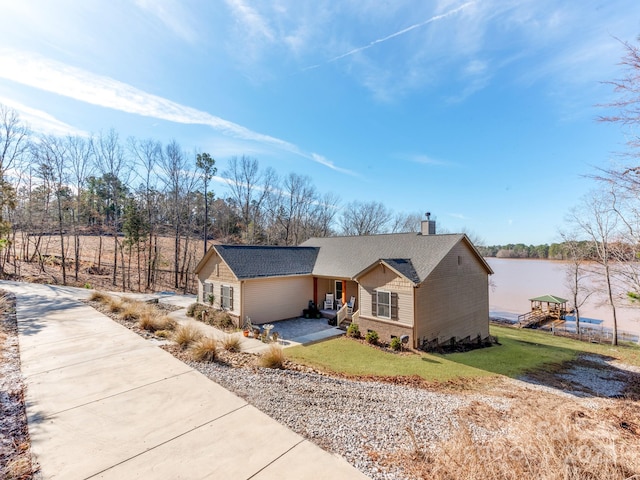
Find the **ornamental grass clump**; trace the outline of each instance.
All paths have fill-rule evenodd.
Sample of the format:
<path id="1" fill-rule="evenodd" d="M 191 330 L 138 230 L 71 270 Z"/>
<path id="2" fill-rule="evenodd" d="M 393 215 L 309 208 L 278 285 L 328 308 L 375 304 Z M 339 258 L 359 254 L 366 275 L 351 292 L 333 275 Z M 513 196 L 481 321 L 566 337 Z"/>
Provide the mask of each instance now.
<path id="1" fill-rule="evenodd" d="M 126 301 L 123 306 L 121 311 L 119 314 L 121 319 L 131 321 L 140 319 L 143 315 L 153 315 L 155 309 L 148 304 L 140 302 L 134 301 Z"/>
<path id="2" fill-rule="evenodd" d="M 119 313 L 124 309 L 125 303 L 122 299 L 115 297 L 116 298 L 112 297 L 107 301 L 107 308 L 109 312 L 118 314 Z"/>
<path id="3" fill-rule="evenodd" d="M 209 337 L 203 337 L 191 344 L 189 351 L 191 356 L 194 361 L 203 362 L 212 362 L 216 360 L 218 356 L 217 350 L 218 346 L 218 342 L 214 339 Z"/>
<path id="4" fill-rule="evenodd" d="M 202 334 L 198 328 L 193 325 L 188 324 L 186 325 L 182 325 L 177 328 L 174 333 L 173 340 L 183 349 L 187 348 L 202 338 Z"/>
<path id="5" fill-rule="evenodd" d="M 236 335 L 226 335 L 223 339 L 221 343 L 223 348 L 227 351 L 233 353 L 241 351 L 241 339 Z"/>
<path id="6" fill-rule="evenodd" d="M 153 332 L 164 330 L 170 331 L 176 329 L 176 323 L 174 319 L 165 315 L 158 317 L 151 313 L 147 312 L 140 316 L 138 323 L 140 328 Z"/>
<path id="7" fill-rule="evenodd" d="M 260 356 L 259 361 L 259 365 L 262 367 L 276 369 L 284 369 L 285 357 L 283 349 L 279 345 L 271 344 L 268 349 Z"/>
<path id="8" fill-rule="evenodd" d="M 93 301 L 105 304 L 109 302 L 109 301 L 113 298 L 103 292 L 97 291 L 93 291 L 88 298 L 89 301 Z"/>

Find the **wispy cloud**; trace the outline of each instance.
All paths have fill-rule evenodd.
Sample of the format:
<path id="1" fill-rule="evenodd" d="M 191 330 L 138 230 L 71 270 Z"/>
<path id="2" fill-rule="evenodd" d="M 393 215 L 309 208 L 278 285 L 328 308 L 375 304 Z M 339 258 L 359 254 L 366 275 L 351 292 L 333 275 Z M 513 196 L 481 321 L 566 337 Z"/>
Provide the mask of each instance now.
<path id="1" fill-rule="evenodd" d="M 314 69 L 366 50 L 385 42 L 437 21 L 441 20 L 456 14 L 475 3 L 475 1 L 471 2 L 468 2 L 457 7 L 442 14 L 434 16 L 422 22 L 412 25 L 401 30 L 381 38 L 372 41 L 368 44 L 360 47 L 355 48 L 347 52 L 334 57 L 324 62 L 304 68 L 303 71 Z"/>
<path id="2" fill-rule="evenodd" d="M 207 125 L 225 135 L 274 147 L 308 159 L 340 172 L 354 174 L 350 171 L 339 167 L 317 154 L 305 151 L 296 145 L 281 139 L 253 131 L 245 127 L 213 115 L 146 92 L 111 78 L 97 75 L 65 64 L 28 53 L 5 49 L 0 51 L 0 77 L 25 85 L 91 104 L 120 111 L 178 123 Z"/>
<path id="3" fill-rule="evenodd" d="M 36 132 L 58 136 L 73 135 L 88 137 L 89 134 L 57 119 L 44 111 L 29 107 L 14 100 L 4 97 L 0 97 L 0 103 L 18 112 L 22 121 L 29 126 L 30 129 Z"/>
<path id="4" fill-rule="evenodd" d="M 135 0 L 135 4 L 141 9 L 151 14 L 161 21 L 166 27 L 176 35 L 186 41 L 192 44 L 196 43 L 198 39 L 197 29 L 189 15 L 185 10 L 181 2 L 174 0 Z"/>
<path id="5" fill-rule="evenodd" d="M 469 217 L 465 216 L 464 214 L 458 213 L 449 213 L 448 215 L 453 218 L 455 218 L 461 220 L 469 220 Z"/>
<path id="6" fill-rule="evenodd" d="M 259 14 L 255 9 L 248 5 L 242 0 L 225 0 L 234 15 L 248 30 L 249 35 L 254 36 L 258 36 L 270 40 L 274 40 L 274 34 L 264 17 Z"/>
<path id="7" fill-rule="evenodd" d="M 403 155 L 402 157 L 412 162 L 421 164 L 425 165 L 436 166 L 441 166 L 448 167 L 455 166 L 455 164 L 451 162 L 442 160 L 423 154 L 413 154 L 409 155 Z"/>

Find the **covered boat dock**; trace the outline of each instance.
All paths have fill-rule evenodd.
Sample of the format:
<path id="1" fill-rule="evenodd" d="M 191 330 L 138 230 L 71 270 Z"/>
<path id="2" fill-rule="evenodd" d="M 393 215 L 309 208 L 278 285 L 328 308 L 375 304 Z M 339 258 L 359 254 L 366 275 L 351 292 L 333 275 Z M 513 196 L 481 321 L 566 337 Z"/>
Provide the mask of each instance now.
<path id="1" fill-rule="evenodd" d="M 531 303 L 531 310 L 524 314 L 518 316 L 518 325 L 521 327 L 537 327 L 549 321 L 560 320 L 565 320 L 567 312 L 567 305 L 568 300 L 554 295 L 547 294 L 542 296 L 528 299 Z"/>

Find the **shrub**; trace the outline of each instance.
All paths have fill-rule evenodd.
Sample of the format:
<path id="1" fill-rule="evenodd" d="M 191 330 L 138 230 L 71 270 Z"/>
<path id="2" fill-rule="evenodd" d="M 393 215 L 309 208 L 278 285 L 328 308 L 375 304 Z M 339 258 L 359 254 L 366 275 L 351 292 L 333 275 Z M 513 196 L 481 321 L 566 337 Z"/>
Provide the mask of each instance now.
<path id="1" fill-rule="evenodd" d="M 200 304 L 196 302 L 189 305 L 186 310 L 186 315 L 189 317 L 193 317 L 195 316 L 195 312 L 200 306 Z"/>
<path id="2" fill-rule="evenodd" d="M 220 312 L 216 314 L 215 321 L 215 325 L 216 325 L 224 329 L 226 329 L 230 328 L 234 326 L 234 323 L 232 317 L 226 312 Z"/>
<path id="3" fill-rule="evenodd" d="M 218 343 L 215 339 L 208 337 L 203 337 L 191 344 L 190 349 L 190 353 L 193 360 L 201 362 L 211 362 L 216 360 L 217 356 L 217 349 Z"/>
<path id="4" fill-rule="evenodd" d="M 346 335 L 349 337 L 355 338 L 359 338 L 360 337 L 360 333 L 358 324 L 354 323 L 351 323 L 348 328 L 347 331 Z"/>
<path id="5" fill-rule="evenodd" d="M 282 369 L 284 367 L 285 357 L 283 349 L 279 345 L 272 344 L 260 357 L 259 361 L 259 365 L 266 368 L 278 369 Z"/>
<path id="6" fill-rule="evenodd" d="M 398 337 L 393 337 L 391 340 L 390 344 L 390 348 L 395 351 L 397 351 L 401 350 L 402 346 L 402 343 L 400 338 Z"/>
<path id="7" fill-rule="evenodd" d="M 241 348 L 241 339 L 236 335 L 226 335 L 222 341 L 222 345 L 225 350 L 231 352 L 239 352 Z"/>
<path id="8" fill-rule="evenodd" d="M 202 334 L 198 328 L 193 325 L 182 325 L 177 328 L 176 329 L 173 336 L 173 340 L 183 349 L 187 348 L 192 344 L 199 340 L 202 336 Z"/>
<path id="9" fill-rule="evenodd" d="M 365 339 L 368 343 L 375 345 L 377 344 L 379 340 L 379 336 L 377 332 L 372 330 L 373 331 L 370 331 L 366 334 Z"/>
<path id="10" fill-rule="evenodd" d="M 111 301 L 112 299 L 113 298 L 103 292 L 98 291 L 94 291 L 89 295 L 88 300 L 90 301 L 94 301 L 102 303 L 107 303 Z"/>
<path id="11" fill-rule="evenodd" d="M 216 322 L 217 313 L 212 309 L 208 307 L 203 307 L 200 311 L 196 319 L 199 320 L 208 325 L 215 326 Z"/>

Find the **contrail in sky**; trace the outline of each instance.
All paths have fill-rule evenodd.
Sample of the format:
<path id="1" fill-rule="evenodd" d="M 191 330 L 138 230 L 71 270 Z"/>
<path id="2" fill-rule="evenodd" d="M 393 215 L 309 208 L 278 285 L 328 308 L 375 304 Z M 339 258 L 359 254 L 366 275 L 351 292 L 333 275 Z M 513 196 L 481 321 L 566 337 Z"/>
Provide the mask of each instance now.
<path id="1" fill-rule="evenodd" d="M 375 40 L 364 46 L 353 49 L 345 53 L 330 59 L 325 62 L 304 68 L 303 71 L 314 69 L 326 64 L 334 62 L 346 57 L 373 47 L 379 44 L 387 41 L 393 38 L 400 36 L 413 30 L 424 26 L 439 20 L 446 18 L 459 12 L 477 2 L 473 1 L 461 5 L 458 7 L 447 12 L 430 18 L 422 22 L 415 24 L 382 38 Z"/>

